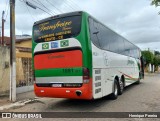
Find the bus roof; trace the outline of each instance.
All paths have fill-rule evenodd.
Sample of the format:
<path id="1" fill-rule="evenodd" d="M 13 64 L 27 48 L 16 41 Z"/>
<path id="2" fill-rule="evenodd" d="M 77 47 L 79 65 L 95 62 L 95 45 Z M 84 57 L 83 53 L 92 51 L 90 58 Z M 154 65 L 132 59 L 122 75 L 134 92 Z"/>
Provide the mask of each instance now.
<path id="1" fill-rule="evenodd" d="M 82 11 L 74 11 L 76 12 L 65 13 L 53 16 L 40 20 L 34 23 L 34 25 L 36 25 L 40 23 L 42 23 L 46 21 L 48 21 L 52 19 L 55 19 L 69 16 L 80 15 L 84 12 Z"/>
<path id="2" fill-rule="evenodd" d="M 82 15 L 82 13 L 84 13 L 96 20 L 96 21 L 100 23 L 106 27 L 114 32 L 125 39 L 125 41 L 127 41 L 137 47 L 137 50 L 138 48 L 141 52 L 141 49 L 137 46 L 122 36 L 116 32 L 114 31 L 104 24 L 91 15 L 84 11 L 77 11 L 73 12 L 65 13 L 53 16 L 40 20 L 34 23 L 34 25 L 36 25 L 44 22 L 47 21 L 54 19 L 65 17 L 77 15 Z"/>

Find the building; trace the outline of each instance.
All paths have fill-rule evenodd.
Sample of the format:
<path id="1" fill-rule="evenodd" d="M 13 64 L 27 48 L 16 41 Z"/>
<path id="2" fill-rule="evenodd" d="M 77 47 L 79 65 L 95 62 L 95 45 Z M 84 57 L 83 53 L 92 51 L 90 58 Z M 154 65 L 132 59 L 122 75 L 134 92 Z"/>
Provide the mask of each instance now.
<path id="1" fill-rule="evenodd" d="M 16 59 L 17 67 L 16 65 L 17 69 L 16 67 L 17 73 L 16 72 L 17 76 L 16 74 L 17 80 L 16 78 L 17 82 L 17 87 L 19 87 L 17 91 L 19 92 L 23 92 L 28 90 L 28 91 L 33 89 L 33 81 L 32 64 L 32 55 L 31 51 L 32 45 L 31 36 L 25 35 L 21 36 L 16 36 Z"/>
<path id="2" fill-rule="evenodd" d="M 32 64 L 32 55 L 31 51 L 32 45 L 31 36 L 27 35 L 17 35 L 16 38 L 16 69 L 16 81 L 17 89 L 17 93 L 25 92 L 33 89 L 33 81 Z M 4 37 L 4 40 L 5 46 L 1 48 L 8 48 L 8 53 L 9 53 L 10 39 L 9 37 Z M 6 81 L 5 83 L 9 84 L 9 79 L 8 77 L 10 76 L 8 72 L 6 75 L 7 76 Z M 11 57 L 7 57 L 8 59 L 8 61 L 3 63 L 8 63 L 9 66 L 9 58 Z M 9 54 L 7 55 L 4 56 L 11 56 Z M 8 90 L 8 87 L 6 87 L 6 91 L 7 90 Z M 5 55 L 3 54 L 0 55 L 3 56 Z M 3 83 L 2 80 L 0 83 Z M 5 91 L 4 91 L 5 89 L 3 89 L 4 93 Z"/>

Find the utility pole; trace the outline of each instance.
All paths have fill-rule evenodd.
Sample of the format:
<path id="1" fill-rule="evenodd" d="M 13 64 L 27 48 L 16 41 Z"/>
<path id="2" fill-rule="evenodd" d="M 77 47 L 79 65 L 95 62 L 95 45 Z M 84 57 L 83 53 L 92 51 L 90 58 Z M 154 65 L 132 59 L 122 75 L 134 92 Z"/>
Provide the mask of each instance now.
<path id="1" fill-rule="evenodd" d="M 4 44 L 4 23 L 5 21 L 4 16 L 5 12 L 3 10 L 2 15 L 2 42 L 1 40 L 2 47 Z"/>
<path id="2" fill-rule="evenodd" d="M 2 39 L 1 34 L 1 28 L 3 27 L 0 27 L 0 39 L 1 37 L 0 42 L 0 46 L 1 44 Z"/>
<path id="3" fill-rule="evenodd" d="M 15 0 L 10 0 L 10 101 L 15 102 L 16 100 L 16 60 L 15 45 Z"/>

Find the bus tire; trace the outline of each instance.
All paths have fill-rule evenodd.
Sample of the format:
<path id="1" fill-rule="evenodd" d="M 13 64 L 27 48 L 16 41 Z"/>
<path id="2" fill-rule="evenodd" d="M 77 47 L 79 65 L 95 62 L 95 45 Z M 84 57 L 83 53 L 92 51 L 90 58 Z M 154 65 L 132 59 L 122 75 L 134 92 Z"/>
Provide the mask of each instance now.
<path id="1" fill-rule="evenodd" d="M 140 75 L 139 73 L 139 77 L 138 80 L 134 83 L 136 84 L 140 84 Z"/>
<path id="2" fill-rule="evenodd" d="M 118 88 L 119 86 L 118 90 L 118 94 L 121 95 L 123 94 L 124 88 L 124 81 L 122 77 L 119 82 L 119 84 Z"/>
<path id="3" fill-rule="evenodd" d="M 118 95 L 118 82 L 115 78 L 114 85 L 113 89 L 114 87 L 113 92 L 110 96 L 111 99 L 113 100 L 117 99 Z"/>
<path id="4" fill-rule="evenodd" d="M 138 78 L 138 80 L 134 83 L 136 84 L 140 84 L 140 78 Z"/>

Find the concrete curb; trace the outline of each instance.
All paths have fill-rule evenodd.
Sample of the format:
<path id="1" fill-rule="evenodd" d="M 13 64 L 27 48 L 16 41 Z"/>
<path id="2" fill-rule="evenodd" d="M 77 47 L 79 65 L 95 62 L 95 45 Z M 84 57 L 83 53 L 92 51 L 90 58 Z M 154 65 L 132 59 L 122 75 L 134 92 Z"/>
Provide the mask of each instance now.
<path id="1" fill-rule="evenodd" d="M 0 107 L 0 111 L 7 110 L 13 108 L 21 107 L 27 104 L 35 101 L 39 99 L 36 97 L 32 99 L 28 99 L 20 101 L 7 105 L 2 106 Z"/>

